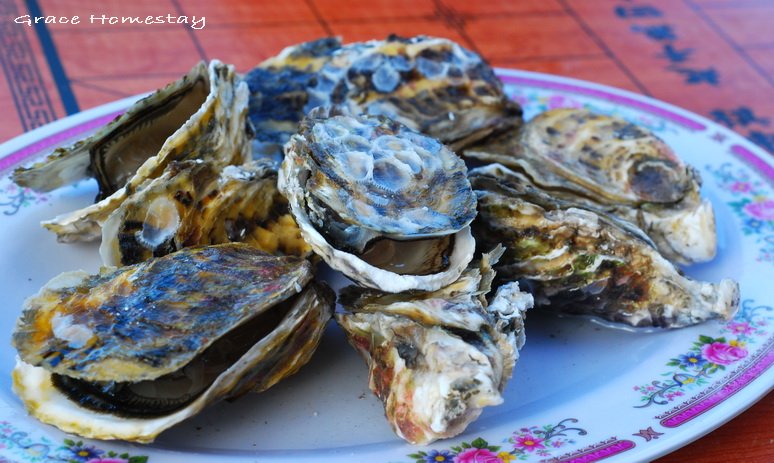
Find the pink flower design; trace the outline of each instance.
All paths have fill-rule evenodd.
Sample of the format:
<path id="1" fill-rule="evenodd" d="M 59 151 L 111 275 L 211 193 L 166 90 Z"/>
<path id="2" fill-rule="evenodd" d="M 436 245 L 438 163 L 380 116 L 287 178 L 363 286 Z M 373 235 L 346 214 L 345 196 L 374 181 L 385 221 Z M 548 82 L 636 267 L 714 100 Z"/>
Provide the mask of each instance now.
<path id="1" fill-rule="evenodd" d="M 702 353 L 705 358 L 711 362 L 721 365 L 728 365 L 746 357 L 748 353 L 746 349 L 737 346 L 733 346 L 718 342 L 714 342 L 710 344 L 705 344 L 702 348 Z"/>
<path id="2" fill-rule="evenodd" d="M 575 101 L 567 98 L 561 95 L 554 95 L 548 98 L 547 105 L 548 109 L 565 108 L 580 108 L 583 106 Z"/>
<path id="3" fill-rule="evenodd" d="M 455 458 L 454 463 L 502 463 L 502 460 L 493 452 L 487 449 L 470 448 L 460 453 Z"/>
<path id="4" fill-rule="evenodd" d="M 530 452 L 534 451 L 536 449 L 544 449 L 543 439 L 538 438 L 528 434 L 524 435 L 515 437 L 515 441 L 514 446 Z"/>
<path id="5" fill-rule="evenodd" d="M 752 187 L 751 187 L 750 183 L 746 182 L 736 181 L 730 186 L 730 190 L 733 192 L 737 192 L 744 193 L 751 191 Z"/>
<path id="6" fill-rule="evenodd" d="M 748 203 L 744 207 L 744 211 L 749 215 L 760 220 L 774 220 L 774 200 L 770 199 L 765 199 L 767 200 Z"/>
<path id="7" fill-rule="evenodd" d="M 740 334 L 752 334 L 754 330 L 749 324 L 748 322 L 730 322 L 727 326 L 729 330 L 735 333 Z"/>

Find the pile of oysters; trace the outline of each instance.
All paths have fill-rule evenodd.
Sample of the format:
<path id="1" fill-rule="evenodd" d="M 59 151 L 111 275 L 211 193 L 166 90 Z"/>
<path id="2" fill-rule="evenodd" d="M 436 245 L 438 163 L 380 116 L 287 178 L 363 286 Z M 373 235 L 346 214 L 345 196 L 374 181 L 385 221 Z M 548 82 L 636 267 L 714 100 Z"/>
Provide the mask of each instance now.
<path id="1" fill-rule="evenodd" d="M 369 387 L 384 403 L 385 413 L 396 434 L 415 445 L 457 435 L 489 405 L 498 405 L 525 340 L 524 317 L 528 309 L 590 315 L 631 326 L 676 328 L 736 313 L 739 286 L 731 280 L 712 283 L 691 280 L 675 266 L 712 260 L 716 247 L 714 214 L 709 202 L 700 198 L 700 175 L 651 132 L 620 119 L 574 109 L 551 110 L 525 123 L 519 106 L 508 99 L 492 69 L 477 55 L 448 40 L 421 36 L 408 39 L 392 36 L 385 40 L 347 44 L 331 37 L 290 47 L 241 76 L 219 61 L 197 64 L 186 76 L 138 102 L 93 135 L 13 173 L 15 183 L 43 192 L 87 178 L 96 178 L 99 190 L 95 204 L 42 223 L 63 242 L 99 241 L 104 266 L 96 276 L 75 270 L 55 277 L 25 303 L 12 339 L 18 356 L 12 387 L 35 418 L 84 437 L 151 442 L 159 433 L 217 401 L 267 389 L 303 366 L 312 355 L 332 317 L 370 366 Z M 314 274 L 320 260 L 355 283 L 336 294 Z"/>

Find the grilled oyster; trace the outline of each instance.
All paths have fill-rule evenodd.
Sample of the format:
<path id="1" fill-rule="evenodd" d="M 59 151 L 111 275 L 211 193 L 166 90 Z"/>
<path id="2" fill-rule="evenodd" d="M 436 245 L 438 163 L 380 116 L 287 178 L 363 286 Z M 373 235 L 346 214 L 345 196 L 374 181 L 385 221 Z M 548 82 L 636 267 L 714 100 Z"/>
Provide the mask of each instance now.
<path id="1" fill-rule="evenodd" d="M 341 294 L 341 303 L 345 311 L 334 315 L 353 346 L 369 364 L 369 387 L 384 403 L 386 416 L 395 433 L 413 444 L 427 444 L 437 439 L 451 437 L 460 433 L 479 416 L 484 407 L 503 403 L 501 393 L 510 377 L 525 340 L 523 321 L 525 311 L 533 305 L 532 295 L 519 291 L 517 282 L 501 286 L 488 307 L 485 299 L 494 276 L 490 266 L 502 250 L 492 256 L 485 254 L 480 267 L 467 269 L 457 281 L 437 291 L 390 294 L 353 287 L 345 288 Z"/>
<path id="2" fill-rule="evenodd" d="M 279 55 L 265 61 L 247 73 L 243 78 L 249 87 L 249 119 L 253 126 L 255 133 L 252 146 L 253 157 L 273 159 L 279 165 L 283 157 L 283 146 L 298 129 L 298 124 L 312 107 L 308 107 L 310 89 L 316 85 L 319 71 L 341 47 L 341 41 L 335 38 L 325 38 L 285 48 Z"/>
<path id="3" fill-rule="evenodd" d="M 166 254 L 188 246 L 218 244 L 230 242 L 244 242 L 272 254 L 305 256 L 311 254 L 311 249 L 302 239 L 298 227 L 290 214 L 287 202 L 277 189 L 277 173 L 271 163 L 254 161 L 241 166 L 227 166 L 221 169 L 208 162 L 197 160 L 171 163 L 162 175 L 123 202 L 109 217 L 103 225 L 100 252 L 104 265 L 128 265 Z"/>
<path id="4" fill-rule="evenodd" d="M 351 115 L 336 107 L 314 109 L 301 124 L 300 131 L 285 147 L 286 154 L 278 180 L 279 189 L 288 198 L 292 213 L 306 242 L 332 267 L 360 284 L 392 292 L 414 289 L 435 290 L 455 280 L 471 260 L 475 246 L 468 225 L 476 215 L 475 196 L 466 177 L 467 171 L 463 161 L 438 141 L 383 117 Z"/>
<path id="5" fill-rule="evenodd" d="M 466 156 L 485 161 L 500 163 L 522 174 L 524 180 L 554 196 L 604 210 L 636 225 L 647 233 L 664 256 L 677 263 L 686 264 L 711 260 L 716 253 L 716 237 L 714 213 L 711 204 L 700 197 L 701 180 L 697 171 L 681 161 L 665 143 L 651 132 L 619 118 L 605 116 L 578 109 L 557 109 L 542 113 L 526 123 L 520 133 L 512 132 L 466 152 Z"/>
<path id="6" fill-rule="evenodd" d="M 65 431 L 93 438 L 151 442 L 160 432 L 199 412 L 203 407 L 224 398 L 234 398 L 250 390 L 263 391 L 300 368 L 310 358 L 332 313 L 333 295 L 329 288 L 312 282 L 311 265 L 302 258 L 270 256 L 247 245 L 236 243 L 188 249 L 132 266 L 104 269 L 97 276 L 73 271 L 52 279 L 37 295 L 27 300 L 12 339 L 20 358 L 13 373 L 13 388 L 33 416 Z"/>
<path id="7" fill-rule="evenodd" d="M 327 38 L 290 47 L 256 67 L 245 76 L 251 91 L 250 118 L 257 131 L 257 152 L 280 154 L 278 149 L 295 131 L 295 127 L 305 114 L 317 106 L 342 105 L 352 112 L 386 116 L 409 127 L 439 139 L 453 149 L 468 145 L 498 130 L 521 125 L 521 108 L 505 96 L 502 84 L 488 65 L 476 54 L 447 39 L 419 36 L 407 39 L 392 35 L 383 41 L 372 41 L 342 45 L 337 39 Z"/>
<path id="8" fill-rule="evenodd" d="M 93 175 L 99 183 L 98 203 L 43 223 L 44 227 L 56 233 L 59 240 L 64 242 L 93 240 L 100 237 L 100 226 L 112 211 L 149 180 L 158 177 L 172 160 L 205 159 L 218 165 L 239 164 L 250 157 L 249 136 L 245 129 L 247 112 L 248 90 L 246 84 L 237 81 L 234 68 L 213 60 L 210 64 L 200 63 L 179 80 L 136 103 L 122 115 L 92 136 L 79 142 L 67 149 L 60 148 L 44 162 L 15 171 L 13 178 L 16 183 L 38 190 L 52 189 L 73 181 Z"/>
<path id="9" fill-rule="evenodd" d="M 517 279 L 525 282 L 536 297 L 536 304 L 554 310 L 572 313 L 587 313 L 612 321 L 638 326 L 681 327 L 713 318 L 730 319 L 737 310 L 739 299 L 738 284 L 725 278 L 718 284 L 695 281 L 684 276 L 655 249 L 639 229 L 627 223 L 577 204 L 553 198 L 531 186 L 520 183 L 519 177 L 501 165 L 495 164 L 471 171 L 470 180 L 478 196 L 479 215 L 473 225 L 474 234 L 482 247 L 503 243 L 507 251 L 496 268 L 498 275 L 508 281 Z"/>

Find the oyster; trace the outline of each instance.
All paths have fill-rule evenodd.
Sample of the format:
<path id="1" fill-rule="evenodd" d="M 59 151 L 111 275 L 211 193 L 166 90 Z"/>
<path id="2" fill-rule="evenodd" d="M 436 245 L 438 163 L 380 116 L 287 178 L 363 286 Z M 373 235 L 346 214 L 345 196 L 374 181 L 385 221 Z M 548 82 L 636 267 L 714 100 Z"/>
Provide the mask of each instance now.
<path id="1" fill-rule="evenodd" d="M 700 197 L 701 180 L 698 172 L 682 162 L 664 142 L 651 132 L 617 117 L 609 117 L 578 109 L 557 109 L 544 112 L 527 122 L 520 133 L 512 132 L 465 152 L 465 156 L 488 162 L 500 163 L 521 174 L 524 180 L 554 196 L 603 210 L 638 226 L 648 234 L 663 255 L 674 262 L 686 264 L 711 260 L 716 254 L 716 237 L 714 213 L 711 204 Z"/>
<path id="2" fill-rule="evenodd" d="M 355 43 L 343 45 L 336 39 L 328 38 L 289 47 L 249 72 L 245 77 L 251 89 L 250 118 L 257 131 L 257 152 L 280 154 L 278 149 L 295 131 L 295 127 L 305 114 L 317 106 L 341 105 L 356 113 L 383 115 L 440 140 L 454 149 L 468 145 L 496 131 L 516 127 L 521 124 L 521 108 L 504 94 L 502 84 L 493 71 L 478 55 L 447 39 L 419 36 L 404 39 L 393 35 L 384 40 Z"/>
<path id="3" fill-rule="evenodd" d="M 480 266 L 467 269 L 457 281 L 437 291 L 390 294 L 354 287 L 345 288 L 341 294 L 341 303 L 345 311 L 334 315 L 346 333 L 349 341 L 369 364 L 369 387 L 384 403 L 386 417 L 396 434 L 414 444 L 427 444 L 437 439 L 451 437 L 460 433 L 479 416 L 485 406 L 497 405 L 503 402 L 501 394 L 512 373 L 525 339 L 523 321 L 525 311 L 533 305 L 532 295 L 519 291 L 517 282 L 501 286 L 488 307 L 485 299 L 494 276 L 490 266 L 502 251 L 501 247 L 494 255 L 484 254 Z"/>
<path id="4" fill-rule="evenodd" d="M 334 295 L 330 289 L 312 281 L 311 265 L 302 258 L 270 256 L 245 244 L 234 243 L 217 246 L 190 248 L 133 266 L 103 269 L 97 276 L 72 271 L 56 277 L 26 302 L 12 338 L 19 355 L 13 375 L 13 388 L 33 416 L 65 431 L 92 438 L 151 442 L 160 432 L 199 412 L 205 406 L 224 398 L 234 398 L 250 390 L 263 391 L 306 364 L 317 345 L 331 315 Z"/>
<path id="5" fill-rule="evenodd" d="M 495 269 L 505 281 L 516 280 L 525 282 L 536 298 L 536 305 L 563 312 L 591 314 L 612 321 L 638 326 L 681 327 L 713 318 L 731 319 L 738 307 L 739 297 L 738 283 L 725 278 L 717 284 L 695 281 L 684 276 L 655 249 L 639 229 L 602 212 L 589 209 L 575 203 L 553 198 L 537 189 L 520 182 L 520 177 L 501 165 L 494 164 L 471 171 L 470 180 L 478 196 L 479 215 L 473 225 L 474 235 L 482 247 L 503 243 L 507 251 Z"/>
<path id="6" fill-rule="evenodd" d="M 96 204 L 43 223 L 44 227 L 56 233 L 59 240 L 64 242 L 93 240 L 100 237 L 100 225 L 127 197 L 143 187 L 148 180 L 158 177 L 169 163 L 176 160 L 205 159 L 218 165 L 240 164 L 250 157 L 249 135 L 245 129 L 248 97 L 247 85 L 239 81 L 233 68 L 214 59 L 210 64 L 200 63 L 179 80 L 136 103 L 123 114 L 93 135 L 66 149 L 60 148 L 44 162 L 14 172 L 13 179 L 16 183 L 38 190 L 49 190 L 92 175 L 97 179 L 99 190 Z"/>
<path id="7" fill-rule="evenodd" d="M 230 242 L 244 242 L 272 254 L 305 256 L 311 254 L 311 249 L 303 240 L 285 199 L 277 189 L 277 172 L 270 163 L 256 161 L 240 166 L 227 166 L 221 169 L 208 162 L 197 160 L 171 163 L 162 175 L 128 198 L 109 217 L 103 225 L 100 252 L 105 265 L 128 265 L 166 254 L 188 246 L 218 244 Z"/>
<path id="8" fill-rule="evenodd" d="M 472 258 L 475 246 L 468 225 L 476 215 L 475 198 L 466 176 L 467 171 L 463 161 L 438 141 L 383 117 L 348 114 L 339 107 L 314 109 L 301 124 L 300 131 L 285 147 L 286 153 L 278 179 L 279 189 L 288 199 L 293 214 L 307 243 L 332 267 L 361 284 L 391 292 L 413 289 L 435 290 L 457 279 Z"/>
<path id="9" fill-rule="evenodd" d="M 249 87 L 249 119 L 255 131 L 255 136 L 252 143 L 252 153 L 255 158 L 266 158 L 274 160 L 279 165 L 283 156 L 283 146 L 298 129 L 298 124 L 312 107 L 307 107 L 310 99 L 309 89 L 316 84 L 321 67 L 330 60 L 334 52 L 341 48 L 341 41 L 336 38 L 325 38 L 285 48 L 278 56 L 268 59 L 247 73 L 243 78 Z"/>

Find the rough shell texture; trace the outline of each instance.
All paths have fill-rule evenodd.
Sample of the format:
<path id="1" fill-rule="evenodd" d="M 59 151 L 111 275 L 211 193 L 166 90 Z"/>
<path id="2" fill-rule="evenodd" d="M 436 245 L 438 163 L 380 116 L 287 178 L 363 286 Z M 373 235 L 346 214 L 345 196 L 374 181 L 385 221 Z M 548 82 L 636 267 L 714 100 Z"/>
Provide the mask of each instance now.
<path id="1" fill-rule="evenodd" d="M 139 101 L 124 114 L 90 137 L 78 143 L 66 153 L 61 152 L 50 162 L 16 175 L 15 180 L 24 183 L 21 179 L 35 175 L 44 185 L 60 168 L 56 166 L 69 158 L 80 158 L 89 154 L 90 160 L 85 174 L 93 174 L 99 179 L 100 187 L 99 201 L 92 205 L 43 223 L 44 227 L 56 233 L 60 241 L 87 241 L 99 238 L 101 225 L 114 210 L 128 197 L 145 186 L 148 181 L 160 176 L 170 162 L 191 159 L 204 159 L 219 165 L 240 164 L 250 157 L 250 144 L 246 127 L 248 92 L 246 84 L 238 81 L 234 68 L 213 60 L 208 66 L 201 64 L 194 67 L 187 75 L 156 93 Z M 49 185 L 61 186 L 63 181 Z M 68 175 L 66 181 L 72 180 L 74 176 Z"/>
<path id="2" fill-rule="evenodd" d="M 255 136 L 252 143 L 254 157 L 274 159 L 279 165 L 283 156 L 282 147 L 298 129 L 298 124 L 305 115 L 309 97 L 308 92 L 316 80 L 320 69 L 342 45 L 337 38 L 325 38 L 285 48 L 278 56 L 269 59 L 247 73 L 244 78 L 250 89 L 249 108 L 249 119 L 255 129 Z"/>
<path id="3" fill-rule="evenodd" d="M 245 77 L 251 89 L 250 118 L 258 132 L 259 147 L 255 150 L 278 155 L 277 149 L 295 130 L 293 126 L 307 113 L 317 106 L 342 105 L 357 113 L 385 115 L 410 127 L 439 139 L 455 149 L 469 144 L 505 127 L 517 127 L 521 122 L 521 108 L 504 95 L 502 84 L 488 65 L 476 54 L 447 39 L 419 36 L 408 39 L 390 35 L 386 40 L 355 43 L 342 46 L 339 40 L 328 38 L 290 47 L 252 70 Z"/>
<path id="4" fill-rule="evenodd" d="M 303 259 L 271 256 L 246 245 L 231 245 L 191 248 L 137 265 L 105 269 L 97 276 L 75 271 L 63 274 L 46 284 L 37 295 L 27 300 L 13 336 L 14 345 L 25 362 L 68 376 L 94 381 L 136 381 L 154 378 L 177 370 L 233 327 L 289 297 L 307 284 L 312 278 L 310 264 Z"/>
<path id="5" fill-rule="evenodd" d="M 719 317 L 729 319 L 736 312 L 739 300 L 738 283 L 725 279 L 718 284 L 695 281 L 684 276 L 641 236 L 637 229 L 602 212 L 588 209 L 578 204 L 552 198 L 541 191 L 521 183 L 503 166 L 495 164 L 471 171 L 471 181 L 478 195 L 480 213 L 473 226 L 479 244 L 484 247 L 501 242 L 507 249 L 496 269 L 504 281 L 519 280 L 525 282 L 536 297 L 537 304 L 548 309 L 572 313 L 587 313 L 612 321 L 638 326 L 680 327 Z"/>
<path id="6" fill-rule="evenodd" d="M 308 282 L 311 276 L 309 263 L 299 258 L 269 256 L 241 243 L 212 247 L 192 248 L 143 264 L 92 276 L 81 273 L 64 274 L 53 280 L 36 296 L 29 300 L 13 339 L 21 355 L 13 374 L 13 387 L 32 415 L 65 431 L 92 438 L 152 441 L 160 432 L 197 413 L 205 406 L 223 398 L 235 398 L 251 390 L 262 391 L 295 372 L 310 359 L 332 314 L 333 294 L 327 287 Z M 275 326 L 266 327 L 269 332 L 248 349 L 193 401 L 181 409 L 156 417 L 121 417 L 88 409 L 71 400 L 52 384 L 52 372 L 95 381 L 139 381 L 176 371 L 233 328 L 283 302 L 290 301 L 290 306 Z"/>
<path id="7" fill-rule="evenodd" d="M 370 230 L 382 236 L 402 238 L 446 235 L 460 230 L 472 221 L 476 213 L 475 198 L 467 178 L 467 170 L 463 161 L 437 140 L 409 129 L 391 120 L 375 117 L 354 116 L 339 112 L 336 108 L 318 108 L 309 114 L 287 148 L 293 158 L 302 157 L 312 168 L 306 187 L 314 202 L 322 204 L 327 214 L 334 215 L 349 227 L 340 240 L 362 252 L 365 243 L 352 236 L 349 226 Z M 319 226 L 325 220 L 321 216 Z"/>
<path id="8" fill-rule="evenodd" d="M 344 289 L 341 302 L 346 311 L 336 314 L 336 319 L 345 331 L 349 341 L 369 364 L 369 387 L 384 402 L 386 418 L 399 436 L 414 444 L 427 444 L 437 439 L 451 437 L 464 431 L 468 424 L 477 418 L 484 407 L 502 403 L 501 393 L 510 377 L 524 341 L 523 317 L 526 310 L 532 306 L 532 296 L 519 291 L 516 283 L 502 286 L 488 306 L 484 297 L 488 292 L 493 276 L 488 255 L 484 255 L 481 268 L 470 268 L 454 283 L 437 291 L 388 294 L 352 287 Z"/>
<path id="9" fill-rule="evenodd" d="M 697 171 L 682 162 L 664 142 L 648 130 L 616 117 L 605 116 L 578 109 L 556 109 L 539 114 L 524 125 L 521 131 L 503 135 L 465 152 L 466 156 L 480 160 L 500 163 L 519 173 L 523 180 L 555 196 L 602 209 L 642 228 L 651 238 L 666 257 L 675 262 L 686 264 L 711 260 L 716 253 L 716 238 L 714 214 L 710 203 L 700 197 L 701 180 Z"/>
<path id="10" fill-rule="evenodd" d="M 288 198 L 292 212 L 307 243 L 330 265 L 361 284 L 395 292 L 411 289 L 434 290 L 455 280 L 472 259 L 473 244 L 467 225 L 475 215 L 475 199 L 466 176 L 466 168 L 461 160 L 435 140 L 381 117 L 349 115 L 336 108 L 317 108 L 301 125 L 302 131 L 288 143 L 278 182 L 280 191 Z M 421 275 L 409 274 L 400 275 L 369 264 L 359 257 L 368 245 L 385 238 L 403 243 L 455 235 L 445 246 L 451 248 L 442 266 Z M 429 246 L 442 241 L 427 241 Z"/>
<path id="11" fill-rule="evenodd" d="M 240 166 L 228 166 L 222 169 L 210 162 L 198 160 L 171 163 L 162 175 L 123 202 L 103 224 L 100 251 L 105 265 L 128 265 L 163 255 L 189 246 L 218 244 L 230 242 L 244 242 L 272 254 L 305 256 L 311 253 L 311 249 L 303 240 L 285 199 L 276 188 L 277 173 L 273 166 L 264 162 L 253 162 Z"/>

